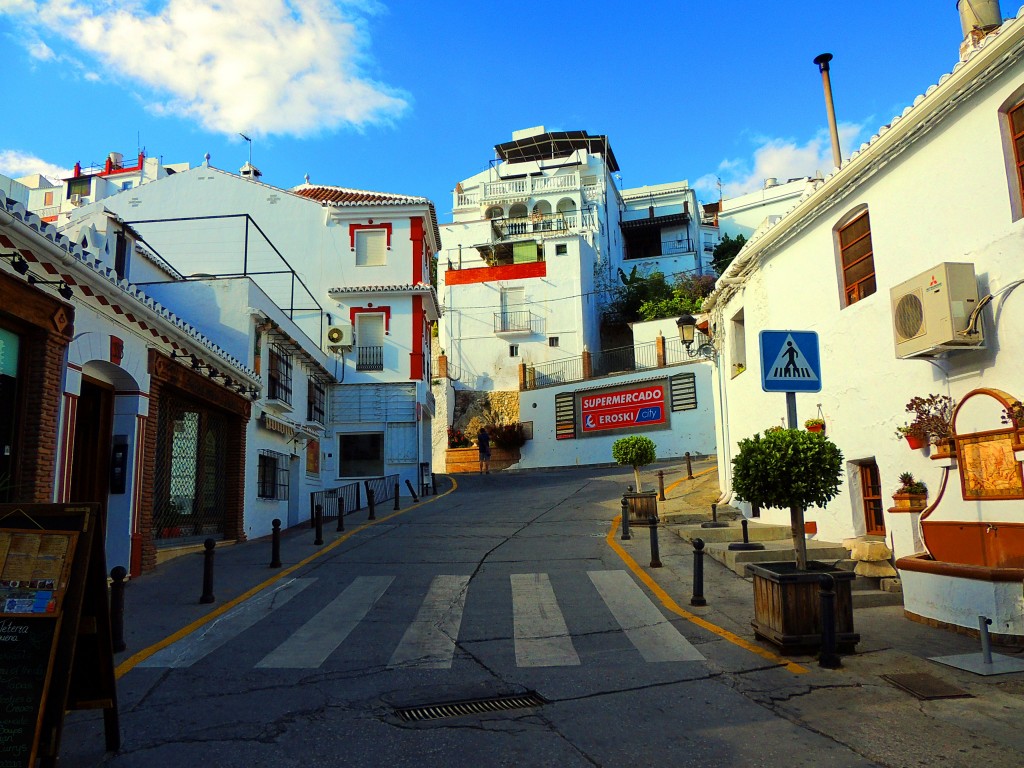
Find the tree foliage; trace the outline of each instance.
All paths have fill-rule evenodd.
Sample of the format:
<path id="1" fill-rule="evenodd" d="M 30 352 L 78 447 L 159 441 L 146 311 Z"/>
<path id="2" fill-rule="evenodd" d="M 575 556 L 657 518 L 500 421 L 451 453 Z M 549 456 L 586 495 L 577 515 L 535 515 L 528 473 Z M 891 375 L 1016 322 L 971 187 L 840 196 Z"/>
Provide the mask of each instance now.
<path id="1" fill-rule="evenodd" d="M 642 490 L 639 469 L 656 461 L 656 447 L 654 442 L 645 436 L 634 435 L 617 439 L 612 446 L 612 456 L 616 463 L 633 468 L 637 492 Z"/>
<path id="2" fill-rule="evenodd" d="M 684 275 L 677 278 L 672 287 L 672 296 L 666 299 L 645 301 L 639 308 L 640 320 L 651 320 L 670 317 L 677 317 L 685 313 L 695 314 L 701 311 L 703 300 L 714 290 L 715 278 L 710 275 Z"/>
<path id="3" fill-rule="evenodd" d="M 738 454 L 733 459 L 733 490 L 741 499 L 767 507 L 790 508 L 823 507 L 838 494 L 842 479 L 843 456 L 838 447 L 822 434 L 793 429 L 775 429 L 740 441 Z"/>
<path id="4" fill-rule="evenodd" d="M 726 234 L 718 244 L 714 247 L 713 254 L 712 265 L 718 275 L 723 274 L 726 269 L 736 256 L 746 242 L 746 238 L 741 234 L 734 239 Z"/>

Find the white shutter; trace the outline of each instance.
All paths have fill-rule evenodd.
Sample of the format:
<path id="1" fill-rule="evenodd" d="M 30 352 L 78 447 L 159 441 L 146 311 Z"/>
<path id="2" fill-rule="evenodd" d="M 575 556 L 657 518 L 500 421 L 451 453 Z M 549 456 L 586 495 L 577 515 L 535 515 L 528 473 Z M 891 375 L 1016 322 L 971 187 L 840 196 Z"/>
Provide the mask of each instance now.
<path id="1" fill-rule="evenodd" d="M 356 264 L 362 266 L 382 266 L 386 264 L 387 232 L 382 230 L 367 230 L 355 232 L 356 256 Z"/>
<path id="2" fill-rule="evenodd" d="M 416 441 L 417 431 L 415 422 L 410 423 L 404 422 L 395 422 L 386 424 L 385 445 L 385 461 L 390 464 L 405 463 L 416 463 L 418 455 Z"/>

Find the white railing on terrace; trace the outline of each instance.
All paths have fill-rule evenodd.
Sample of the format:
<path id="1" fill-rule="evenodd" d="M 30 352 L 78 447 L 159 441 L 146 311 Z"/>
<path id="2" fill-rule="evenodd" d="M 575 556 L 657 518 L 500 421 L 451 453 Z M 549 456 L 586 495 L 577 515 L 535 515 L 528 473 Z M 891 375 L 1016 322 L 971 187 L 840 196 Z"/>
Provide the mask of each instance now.
<path id="1" fill-rule="evenodd" d="M 574 173 L 551 176 L 535 176 L 497 182 L 487 182 L 483 184 L 482 200 L 500 200 L 506 198 L 573 190 L 578 189 L 580 184 L 579 176 Z"/>
<path id="2" fill-rule="evenodd" d="M 457 193 L 456 198 L 456 207 L 460 208 L 476 206 L 480 204 L 480 196 L 476 193 Z"/>

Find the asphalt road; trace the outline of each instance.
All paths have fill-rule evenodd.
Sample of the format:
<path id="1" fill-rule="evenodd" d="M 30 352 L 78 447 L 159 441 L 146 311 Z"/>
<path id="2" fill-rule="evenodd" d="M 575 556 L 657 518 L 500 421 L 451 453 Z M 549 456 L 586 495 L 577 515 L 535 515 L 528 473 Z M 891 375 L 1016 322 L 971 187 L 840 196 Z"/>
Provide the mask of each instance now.
<path id="1" fill-rule="evenodd" d="M 119 681 L 123 749 L 117 755 L 103 755 L 98 714 L 72 713 L 65 727 L 61 767 L 268 766 L 640 766 L 864 766 L 872 764 L 839 743 L 784 719 L 742 694 L 735 680 L 756 675 L 759 689 L 792 686 L 792 673 L 666 610 L 605 540 L 629 472 L 589 470 L 459 476 L 457 489 L 368 527 L 176 642 L 130 665 Z M 533 692 L 545 702 L 533 707 L 412 722 L 403 721 L 396 710 Z M 173 623 L 172 612 L 150 603 L 128 619 Z M 156 594 L 160 581 L 173 579 L 178 571 L 169 566 L 137 583 Z"/>

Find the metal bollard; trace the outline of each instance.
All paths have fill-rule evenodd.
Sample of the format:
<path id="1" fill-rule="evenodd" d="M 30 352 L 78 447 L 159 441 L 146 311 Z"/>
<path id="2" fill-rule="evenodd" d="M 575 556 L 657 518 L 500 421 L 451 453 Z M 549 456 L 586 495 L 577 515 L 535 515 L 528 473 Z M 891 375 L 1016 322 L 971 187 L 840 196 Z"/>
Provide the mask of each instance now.
<path id="1" fill-rule="evenodd" d="M 367 493 L 368 515 L 368 520 L 375 520 L 375 493 L 373 489 L 367 488 L 366 495 Z"/>
<path id="2" fill-rule="evenodd" d="M 621 513 L 622 529 L 621 540 L 631 540 L 627 497 L 624 493 L 621 500 Z"/>
<path id="3" fill-rule="evenodd" d="M 983 664 L 991 666 L 993 662 L 991 650 L 991 642 L 988 627 L 992 624 L 992 620 L 982 615 L 979 615 L 979 628 L 981 644 L 982 648 Z"/>
<path id="4" fill-rule="evenodd" d="M 820 667 L 828 669 L 836 669 L 842 666 L 841 660 L 837 652 L 835 580 L 831 575 L 826 573 L 821 575 L 820 580 L 821 647 L 818 662 Z"/>
<path id="5" fill-rule="evenodd" d="M 315 508 L 315 536 L 314 545 L 323 545 L 323 518 L 322 505 L 318 504 Z"/>
<path id="6" fill-rule="evenodd" d="M 742 543 L 733 542 L 728 545 L 729 551 L 749 551 L 762 550 L 765 548 L 763 544 L 749 541 L 748 522 L 746 518 L 741 519 L 742 537 Z"/>
<path id="7" fill-rule="evenodd" d="M 688 479 L 693 479 L 692 462 L 691 455 L 688 450 L 685 454 L 686 463 Z"/>
<path id="8" fill-rule="evenodd" d="M 205 550 L 204 555 L 203 584 L 203 592 L 199 600 L 200 604 L 207 604 L 215 601 L 213 590 L 214 564 L 214 555 L 215 541 L 211 538 L 207 538 L 204 543 Z"/>
<path id="9" fill-rule="evenodd" d="M 706 606 L 707 602 L 703 594 L 704 556 L 704 550 L 705 544 L 702 539 L 698 538 L 693 541 L 694 552 L 693 565 L 693 591 L 690 603 L 693 606 Z"/>
<path id="10" fill-rule="evenodd" d="M 660 559 L 659 543 L 658 538 L 658 525 L 660 521 L 656 513 L 649 518 L 651 556 L 650 568 L 658 568 L 662 567 L 662 563 Z"/>
<path id="11" fill-rule="evenodd" d="M 665 495 L 664 480 L 664 474 L 663 470 L 658 470 L 657 476 L 658 476 L 659 493 L 658 498 L 659 501 L 665 501 L 666 499 Z"/>
<path id="12" fill-rule="evenodd" d="M 269 565 L 270 568 L 280 568 L 282 565 L 280 558 L 280 539 L 281 533 L 280 529 L 281 523 L 280 519 L 275 518 L 272 522 L 272 550 L 271 561 Z"/>
<path id="13" fill-rule="evenodd" d="M 436 477 L 435 473 L 431 472 L 431 479 L 432 495 L 437 495 L 436 481 Z"/>
<path id="14" fill-rule="evenodd" d="M 700 523 L 701 527 L 709 529 L 712 528 L 725 528 L 730 526 L 726 521 L 719 522 L 717 516 L 717 503 L 711 503 L 711 513 L 712 517 L 711 521 Z"/>
<path id="15" fill-rule="evenodd" d="M 126 568 L 117 565 L 111 570 L 110 607 L 110 614 L 112 645 L 114 653 L 126 650 L 126 644 L 124 638 L 124 580 L 127 574 Z"/>
<path id="16" fill-rule="evenodd" d="M 418 503 L 419 499 L 410 480 L 406 479 L 405 481 L 409 491 L 414 503 Z"/>
<path id="17" fill-rule="evenodd" d="M 338 502 L 338 519 L 336 531 L 341 532 L 345 530 L 344 525 L 344 513 L 345 505 L 344 498 L 339 497 Z"/>
<path id="18" fill-rule="evenodd" d="M 396 480 L 394 488 L 394 505 L 393 509 L 397 512 L 400 508 L 400 485 Z"/>

